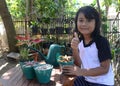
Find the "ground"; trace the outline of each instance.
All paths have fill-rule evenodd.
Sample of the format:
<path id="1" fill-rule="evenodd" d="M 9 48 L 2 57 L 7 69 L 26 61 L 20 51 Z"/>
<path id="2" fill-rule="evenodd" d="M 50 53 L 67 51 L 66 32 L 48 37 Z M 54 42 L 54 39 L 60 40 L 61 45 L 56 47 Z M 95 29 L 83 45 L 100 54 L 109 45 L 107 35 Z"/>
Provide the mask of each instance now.
<path id="1" fill-rule="evenodd" d="M 3 73 L 4 73 L 10 69 L 16 66 L 17 63 L 18 65 L 18 61 L 17 61 L 13 59 L 8 59 L 7 57 L 7 53 L 4 53 L 3 56 L 0 57 L 0 77 L 1 77 Z"/>

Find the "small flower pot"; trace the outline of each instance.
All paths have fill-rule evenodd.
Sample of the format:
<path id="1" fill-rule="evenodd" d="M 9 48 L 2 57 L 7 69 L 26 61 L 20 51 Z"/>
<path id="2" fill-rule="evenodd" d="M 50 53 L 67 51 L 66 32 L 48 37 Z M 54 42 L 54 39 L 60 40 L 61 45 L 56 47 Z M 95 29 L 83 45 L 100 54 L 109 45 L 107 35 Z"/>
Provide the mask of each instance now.
<path id="1" fill-rule="evenodd" d="M 41 83 L 45 84 L 49 82 L 50 82 L 51 73 L 53 68 L 53 66 L 49 64 L 43 64 L 39 65 L 35 67 L 34 68 L 37 79 L 39 83 Z"/>
<path id="2" fill-rule="evenodd" d="M 26 78 L 27 79 L 34 79 L 36 77 L 35 74 L 33 67 L 34 64 L 37 64 L 35 63 L 31 64 L 24 62 L 20 62 L 20 64 L 23 74 Z"/>
<path id="3" fill-rule="evenodd" d="M 62 72 L 62 70 L 63 66 L 70 65 L 74 65 L 74 60 L 72 56 L 60 56 L 57 58 L 57 62 L 59 63 L 61 74 Z"/>

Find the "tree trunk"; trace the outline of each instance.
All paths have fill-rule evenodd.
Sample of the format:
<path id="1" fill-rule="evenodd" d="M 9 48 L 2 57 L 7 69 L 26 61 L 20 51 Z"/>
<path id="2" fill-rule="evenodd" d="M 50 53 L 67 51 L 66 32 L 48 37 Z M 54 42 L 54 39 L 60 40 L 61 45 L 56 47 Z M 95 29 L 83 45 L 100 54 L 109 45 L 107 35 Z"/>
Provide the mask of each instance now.
<path id="1" fill-rule="evenodd" d="M 7 5 L 5 1 L 6 0 L 0 0 L 0 14 L 4 24 L 7 36 L 8 41 L 9 51 L 15 51 L 13 52 L 17 51 L 17 49 L 15 45 L 16 43 L 16 39 L 15 38 L 16 34 L 14 26 L 12 20 L 11 16 L 8 10 Z"/>
<path id="2" fill-rule="evenodd" d="M 97 0 L 97 4 L 100 16 L 102 18 L 101 10 L 99 9 L 101 9 L 100 6 L 99 0 Z M 102 22 L 101 23 L 101 30 L 100 28 L 101 31 L 102 36 L 103 34 Z"/>
<path id="3" fill-rule="evenodd" d="M 100 16 L 101 16 L 101 14 L 100 5 L 99 0 L 97 0 L 97 4 Z"/>

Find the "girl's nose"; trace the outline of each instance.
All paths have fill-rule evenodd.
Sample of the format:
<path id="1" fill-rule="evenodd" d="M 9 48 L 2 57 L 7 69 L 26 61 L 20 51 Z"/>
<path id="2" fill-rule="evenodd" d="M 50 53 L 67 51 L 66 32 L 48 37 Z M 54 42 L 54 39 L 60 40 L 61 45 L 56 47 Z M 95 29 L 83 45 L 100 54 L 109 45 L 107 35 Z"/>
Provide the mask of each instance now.
<path id="1" fill-rule="evenodd" d="M 84 25 L 88 25 L 89 22 L 87 21 L 85 21 L 81 24 Z"/>

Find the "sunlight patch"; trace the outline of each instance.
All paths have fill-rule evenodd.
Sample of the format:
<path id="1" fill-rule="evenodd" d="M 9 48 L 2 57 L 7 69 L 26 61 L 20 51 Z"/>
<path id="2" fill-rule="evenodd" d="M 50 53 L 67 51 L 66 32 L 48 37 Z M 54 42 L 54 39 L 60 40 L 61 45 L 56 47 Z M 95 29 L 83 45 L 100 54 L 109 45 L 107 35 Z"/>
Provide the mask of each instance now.
<path id="1" fill-rule="evenodd" d="M 0 69 L 1 70 L 8 65 L 8 62 L 7 62 L 1 66 Z"/>

